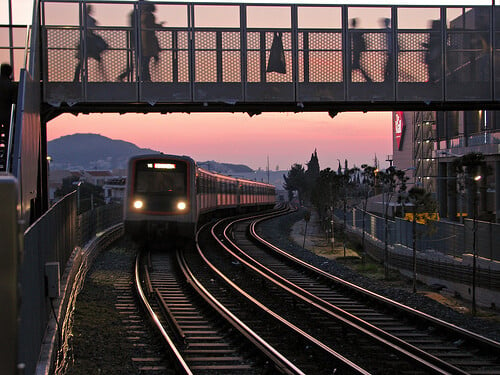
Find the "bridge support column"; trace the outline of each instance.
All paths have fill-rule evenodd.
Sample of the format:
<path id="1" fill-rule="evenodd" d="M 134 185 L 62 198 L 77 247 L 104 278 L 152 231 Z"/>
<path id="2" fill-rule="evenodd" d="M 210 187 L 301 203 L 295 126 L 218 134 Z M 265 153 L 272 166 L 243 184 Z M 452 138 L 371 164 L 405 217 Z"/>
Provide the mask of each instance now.
<path id="1" fill-rule="evenodd" d="M 47 123 L 41 119 L 40 148 L 40 179 L 39 177 L 40 192 L 38 197 L 39 201 L 39 209 L 40 216 L 48 210 L 49 206 L 48 187 L 49 189 L 48 175 L 49 173 L 47 149 Z"/>
<path id="2" fill-rule="evenodd" d="M 0 255 L 2 260 L 0 263 L 0 300 L 3 306 L 0 315 L 0 325 L 2 328 L 2 333 L 0 336 L 0 352 L 1 374 L 15 374 L 17 366 L 18 320 L 18 308 L 19 304 L 18 285 L 18 264 L 21 238 L 19 222 L 18 201 L 19 194 L 17 180 L 12 176 L 8 175 L 0 176 L 0 195 L 2 198 L 3 206 L 0 212 L 0 239 L 2 244 L 0 247 Z"/>

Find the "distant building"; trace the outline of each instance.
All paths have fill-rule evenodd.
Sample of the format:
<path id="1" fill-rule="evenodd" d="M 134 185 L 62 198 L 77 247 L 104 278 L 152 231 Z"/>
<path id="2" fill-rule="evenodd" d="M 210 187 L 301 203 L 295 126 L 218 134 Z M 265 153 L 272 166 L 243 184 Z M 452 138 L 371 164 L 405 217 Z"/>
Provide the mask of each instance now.
<path id="1" fill-rule="evenodd" d="M 106 182 L 106 181 L 111 179 L 114 177 L 111 172 L 112 171 L 106 170 L 91 170 L 87 171 L 83 171 L 83 175 L 82 180 L 97 186 L 101 186 L 102 187 Z"/>
<path id="2" fill-rule="evenodd" d="M 103 186 L 105 203 L 107 204 L 114 203 L 120 203 L 124 201 L 125 195 L 126 178 L 121 177 L 119 178 L 113 178 L 108 180 Z"/>
<path id="3" fill-rule="evenodd" d="M 71 177 L 78 181 L 83 181 L 103 188 L 105 200 L 106 203 L 121 202 L 124 196 L 126 178 L 124 177 L 126 174 L 126 170 L 116 170 L 112 172 L 105 170 L 78 170 L 74 171 L 64 170 L 49 170 L 49 199 L 51 203 L 55 202 L 55 191 L 62 186 L 63 179 Z"/>
<path id="4" fill-rule="evenodd" d="M 473 152 L 483 154 L 488 168 L 478 183 L 477 210 L 477 217 L 483 220 L 500 222 L 500 111 L 475 111 L 417 112 L 393 112 L 393 163 L 396 168 L 406 171 L 409 179 L 409 189 L 413 185 L 421 186 L 432 193 L 438 202 L 440 217 L 450 220 L 458 220 L 462 216 L 472 217 L 473 209 L 473 200 L 469 192 L 458 189 L 457 175 L 452 162 L 457 158 Z"/>

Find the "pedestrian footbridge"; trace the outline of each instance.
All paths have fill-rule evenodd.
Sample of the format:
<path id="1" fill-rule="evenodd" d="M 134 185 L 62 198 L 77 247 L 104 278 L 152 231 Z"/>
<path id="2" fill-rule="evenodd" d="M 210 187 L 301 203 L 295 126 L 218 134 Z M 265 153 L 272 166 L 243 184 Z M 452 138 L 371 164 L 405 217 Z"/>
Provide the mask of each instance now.
<path id="1" fill-rule="evenodd" d="M 0 169 L 10 172 L 21 180 L 25 221 L 29 223 L 47 209 L 46 122 L 62 113 L 125 112 L 246 112 L 251 115 L 267 111 L 328 111 L 332 117 L 339 111 L 407 110 L 500 110 L 500 8 L 494 5 L 446 6 L 370 6 L 308 3 L 296 4 L 205 2 L 102 1 L 36 0 L 29 36 L 24 42 L 23 29 L 13 25 L 1 26 L 0 52 L 4 61 L 8 54 L 19 81 L 19 99 L 14 122 L 0 144 Z"/>
<path id="2" fill-rule="evenodd" d="M 267 111 L 328 111 L 332 117 L 339 111 L 408 110 L 500 110 L 500 7 L 491 4 L 478 6 L 476 0 L 469 6 L 375 6 L 314 4 L 308 1 L 300 4 L 290 4 L 169 1 L 34 0 L 33 24 L 27 29 L 13 25 L 0 25 L 0 58 L 12 64 L 20 88 L 12 122 L 0 132 L 0 172 L 7 171 L 16 178 L 0 176 L 0 193 L 7 205 L 0 216 L 0 239 L 4 253 L 3 272 L 9 278 L 9 313 L 1 316 L 9 321 L 2 326 L 16 327 L 18 306 L 20 299 L 20 333 L 9 331 L 3 340 L 11 350 L 4 353 L 2 364 L 14 371 L 17 361 L 24 362 L 26 374 L 35 372 L 52 303 L 46 290 L 48 274 L 58 276 L 75 248 L 75 222 L 83 217 L 97 230 L 95 216 L 77 214 L 74 194 L 48 211 L 47 121 L 63 113 L 125 112 L 246 112 L 252 115 Z M 19 232 L 26 229 L 24 252 L 20 251 Z M 22 258 L 21 283 L 17 279 L 17 261 Z M 15 351 L 17 337 L 19 350 L 16 360 Z M 88 237 L 82 236 L 80 243 L 85 244 Z M 76 248 L 76 261 L 82 261 Z M 122 220 L 119 210 L 115 221 Z"/>
<path id="3" fill-rule="evenodd" d="M 81 112 L 245 111 L 256 114 L 265 111 L 326 111 L 417 109 L 484 109 L 497 107 L 500 94 L 499 68 L 500 14 L 495 6 L 446 7 L 432 6 L 352 6 L 348 5 L 199 3 L 157 2 L 153 11 L 142 9 L 139 2 L 84 2 L 42 1 L 39 18 L 41 51 L 40 62 L 44 104 L 53 116 L 64 111 Z M 107 43 L 96 59 L 94 49 L 95 35 Z M 156 57 L 150 58 L 147 51 L 156 42 L 158 46 Z"/>

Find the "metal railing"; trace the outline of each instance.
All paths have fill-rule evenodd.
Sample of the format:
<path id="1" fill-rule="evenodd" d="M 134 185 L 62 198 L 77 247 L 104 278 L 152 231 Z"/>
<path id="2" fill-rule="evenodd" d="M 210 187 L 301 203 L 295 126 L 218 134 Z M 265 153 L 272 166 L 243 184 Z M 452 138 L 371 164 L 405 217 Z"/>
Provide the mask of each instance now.
<path id="1" fill-rule="evenodd" d="M 459 258 L 462 258 L 464 254 L 472 254 L 473 219 L 465 219 L 464 224 L 445 221 L 434 221 L 427 225 L 417 223 L 417 249 L 422 252 L 433 251 Z M 500 241 L 500 224 L 476 220 L 476 242 L 477 256 L 494 261 L 500 261 L 500 249 L 498 245 Z M 388 244 L 392 246 L 401 245 L 408 248 L 412 248 L 413 231 L 411 222 L 400 218 L 388 219 Z M 365 213 L 365 233 L 372 239 L 381 243 L 385 243 L 385 219 L 381 216 Z M 363 214 L 362 210 L 354 208 L 346 212 L 346 221 L 347 225 L 359 231 L 363 229 Z M 337 209 L 335 213 L 341 223 L 343 221 L 343 211 Z"/>
<path id="2" fill-rule="evenodd" d="M 92 3 L 92 11 L 85 7 L 86 2 L 43 1 L 42 6 L 50 16 L 42 19 L 44 101 L 56 106 L 66 102 L 69 106 L 83 102 L 140 102 L 154 105 L 158 103 L 219 102 L 234 104 L 238 102 L 285 102 L 289 103 L 354 102 L 462 102 L 472 106 L 477 101 L 491 102 L 500 97 L 500 81 L 495 80 L 495 68 L 498 57 L 496 18 L 500 17 L 495 6 L 443 7 L 388 6 L 375 8 L 390 21 L 386 29 L 367 7 L 342 5 L 247 4 L 155 3 L 159 21 L 167 21 L 165 25 L 156 24 L 154 28 L 140 25 L 141 16 L 136 16 L 135 25 L 124 26 L 127 21 L 115 19 L 102 9 L 112 3 Z M 147 41 L 142 38 L 147 32 L 158 41 L 159 50 L 155 64 L 148 59 L 145 50 Z M 119 14 L 142 13 L 140 3 L 114 1 L 113 5 Z M 108 44 L 97 56 L 91 54 L 92 41 L 89 35 L 97 35 Z M 417 10 L 427 16 L 428 26 L 416 26 L 406 16 Z M 275 44 L 282 45 L 279 51 L 283 57 L 281 69 L 270 69 Z M 64 6 L 71 7 L 73 22 L 54 16 L 54 8 Z M 356 53 L 353 40 L 359 37 L 365 41 L 365 50 L 361 51 L 361 69 L 354 60 Z M 358 18 L 359 27 L 349 25 L 353 18 Z M 119 80 L 120 74 L 126 68 L 130 68 L 128 74 Z M 323 13 L 331 15 L 329 23 L 322 19 Z M 272 19 L 269 14 L 278 14 L 281 19 Z M 90 14 L 97 23 L 87 21 Z M 483 40 L 490 48 L 484 49 Z M 475 20 L 466 23 L 465 18 Z M 281 43 L 275 43 L 278 35 Z M 210 15 L 212 22 L 205 21 Z"/>
<path id="3" fill-rule="evenodd" d="M 59 201 L 32 225 L 26 231 L 24 237 L 24 250 L 20 270 L 21 300 L 18 351 L 19 355 L 18 362 L 25 364 L 25 374 L 35 373 L 35 368 L 39 355 L 48 320 L 53 308 L 51 299 L 46 295 L 45 276 L 45 264 L 49 262 L 59 262 L 60 278 L 63 275 L 67 262 L 74 253 L 76 247 L 84 247 L 86 243 L 102 231 L 122 221 L 122 206 L 117 204 L 98 207 L 77 216 L 76 192 L 72 192 Z"/>

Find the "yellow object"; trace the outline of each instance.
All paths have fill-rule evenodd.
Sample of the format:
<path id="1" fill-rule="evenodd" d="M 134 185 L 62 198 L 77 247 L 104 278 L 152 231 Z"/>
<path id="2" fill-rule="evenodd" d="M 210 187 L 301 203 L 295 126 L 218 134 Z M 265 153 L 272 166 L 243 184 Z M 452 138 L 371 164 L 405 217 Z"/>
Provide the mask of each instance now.
<path id="1" fill-rule="evenodd" d="M 416 216 L 416 222 L 420 224 L 425 224 L 429 221 L 438 221 L 440 220 L 439 215 L 438 213 L 429 213 L 426 212 L 422 213 L 417 213 Z M 412 221 L 413 221 L 413 213 L 406 213 L 405 216 L 405 220 Z"/>

